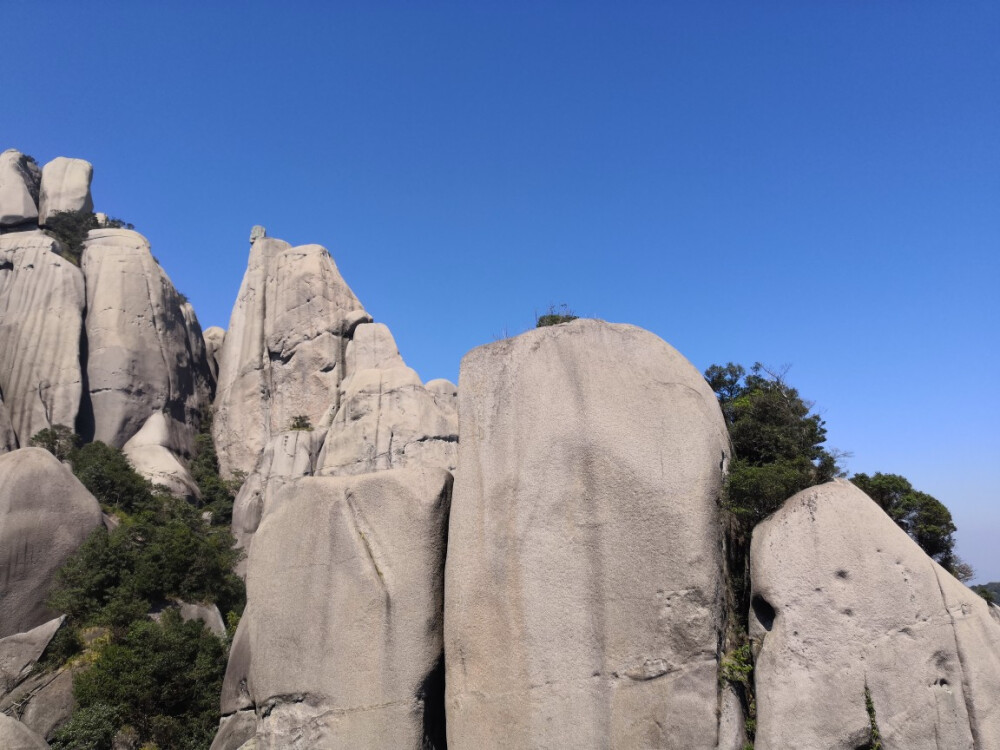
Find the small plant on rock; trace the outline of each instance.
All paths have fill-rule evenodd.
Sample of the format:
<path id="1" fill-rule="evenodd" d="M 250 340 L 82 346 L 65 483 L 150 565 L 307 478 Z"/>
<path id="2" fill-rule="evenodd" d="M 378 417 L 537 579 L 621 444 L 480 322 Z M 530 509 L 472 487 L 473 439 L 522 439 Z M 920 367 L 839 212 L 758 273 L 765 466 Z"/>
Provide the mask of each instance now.
<path id="1" fill-rule="evenodd" d="M 312 430 L 313 427 L 308 416 L 304 415 L 297 415 L 292 417 L 289 427 L 290 430 Z"/>
<path id="2" fill-rule="evenodd" d="M 564 302 L 558 309 L 554 306 L 550 305 L 548 313 L 536 317 L 536 328 L 556 325 L 573 321 L 579 318 L 578 317 Z"/>

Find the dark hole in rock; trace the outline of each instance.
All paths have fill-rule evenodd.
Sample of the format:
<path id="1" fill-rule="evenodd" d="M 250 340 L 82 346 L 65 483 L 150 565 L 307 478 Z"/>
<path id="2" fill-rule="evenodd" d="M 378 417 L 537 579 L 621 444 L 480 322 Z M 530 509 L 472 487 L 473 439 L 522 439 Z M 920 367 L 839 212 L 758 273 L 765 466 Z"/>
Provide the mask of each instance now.
<path id="1" fill-rule="evenodd" d="M 771 631 L 776 614 L 774 609 L 764 598 L 759 595 L 754 595 L 751 602 L 751 606 L 754 614 L 758 621 L 765 630 Z"/>
<path id="2" fill-rule="evenodd" d="M 948 686 L 949 682 L 944 678 L 938 678 L 935 682 L 936 685 L 941 686 Z"/>
<path id="3" fill-rule="evenodd" d="M 841 569 L 836 572 L 836 576 L 839 578 L 844 579 L 848 578 L 849 573 L 845 570 Z"/>
<path id="4" fill-rule="evenodd" d="M 427 674 L 422 683 L 418 695 L 423 704 L 423 750 L 447 750 L 445 706 L 444 702 L 445 680 L 445 671 L 444 654 L 442 653 L 433 669 Z"/>

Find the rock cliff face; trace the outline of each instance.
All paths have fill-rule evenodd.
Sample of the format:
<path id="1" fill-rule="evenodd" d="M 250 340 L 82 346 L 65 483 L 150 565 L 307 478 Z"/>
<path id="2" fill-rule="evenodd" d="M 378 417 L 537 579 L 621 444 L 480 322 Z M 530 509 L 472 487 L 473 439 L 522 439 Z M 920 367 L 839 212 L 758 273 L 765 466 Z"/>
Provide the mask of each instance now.
<path id="1" fill-rule="evenodd" d="M 59 567 L 102 522 L 100 507 L 94 498 L 62 463 L 48 452 L 37 448 L 26 448 L 0 456 L 0 601 L 0 638 L 30 630 L 57 616 L 45 606 L 45 601 Z"/>
<path id="2" fill-rule="evenodd" d="M 250 556 L 248 575 L 248 606 L 237 633 L 223 694 L 223 713 L 257 709 L 256 737 L 260 746 L 316 748 L 443 748 L 442 657 L 441 622 L 445 544 L 451 476 L 441 469 L 401 469 L 353 477 L 304 478 L 283 488 L 259 527 Z"/>
<path id="3" fill-rule="evenodd" d="M 537 330 L 471 351 L 463 360 L 459 385 L 460 436 L 459 465 L 450 520 L 446 580 L 445 635 L 448 744 L 453 750 L 511 747 L 709 748 L 717 745 L 722 572 L 717 505 L 729 449 L 727 433 L 717 401 L 698 371 L 666 343 L 641 329 L 591 320 Z"/>
<path id="4" fill-rule="evenodd" d="M 252 472 L 272 436 L 289 428 L 294 417 L 304 417 L 317 426 L 328 408 L 337 406 L 338 389 L 343 375 L 343 356 L 347 338 L 359 322 L 371 320 L 342 278 L 327 250 L 317 245 L 294 247 L 285 242 L 264 237 L 255 241 L 222 348 L 215 409 L 214 434 L 223 473 Z"/>
<path id="5" fill-rule="evenodd" d="M 87 298 L 86 332 L 87 340 L 86 368 L 93 416 L 92 438 L 120 448 L 135 435 L 153 414 L 161 412 L 181 429 L 175 429 L 176 442 L 166 446 L 178 454 L 189 454 L 202 408 L 210 402 L 211 374 L 200 327 L 162 269 L 153 258 L 147 240 L 136 232 L 123 229 L 100 229 L 89 232 L 82 259 Z"/>
<path id="6" fill-rule="evenodd" d="M 25 445 L 36 432 L 56 424 L 74 426 L 81 403 L 83 376 L 80 359 L 80 348 L 85 302 L 84 280 L 80 269 L 54 252 L 58 242 L 42 232 L 36 230 L 0 235 L 0 353 L 0 389 L 18 445 Z"/>
<path id="7" fill-rule="evenodd" d="M 1000 624 L 985 602 L 939 567 L 868 497 L 845 480 L 801 491 L 755 530 L 752 543 L 753 608 L 750 633 L 757 645 L 756 672 L 758 723 L 755 747 L 764 750 L 793 747 L 841 748 L 849 750 L 868 746 L 870 719 L 864 694 L 868 689 L 884 747 L 937 750 L 1000 748 Z"/>

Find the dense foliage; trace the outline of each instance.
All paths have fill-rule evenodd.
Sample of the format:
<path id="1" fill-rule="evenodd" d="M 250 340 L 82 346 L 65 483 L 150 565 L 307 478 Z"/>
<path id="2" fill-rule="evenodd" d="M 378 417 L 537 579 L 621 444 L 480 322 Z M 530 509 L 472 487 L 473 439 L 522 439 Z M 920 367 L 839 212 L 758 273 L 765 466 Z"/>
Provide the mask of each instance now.
<path id="1" fill-rule="evenodd" d="M 57 212 L 47 217 L 45 223 L 45 230 L 61 242 L 62 248 L 61 256 L 79 266 L 84 243 L 90 230 L 99 228 L 97 216 L 92 211 L 77 211 Z M 117 228 L 134 229 L 134 225 L 117 218 L 108 217 L 103 226 L 107 228 Z"/>
<path id="2" fill-rule="evenodd" d="M 203 493 L 202 503 L 192 503 L 161 492 L 134 471 L 121 451 L 98 442 L 79 447 L 77 438 L 65 427 L 55 427 L 36 435 L 31 444 L 62 451 L 80 480 L 118 524 L 110 532 L 97 528 L 60 570 L 48 604 L 68 618 L 46 651 L 41 666 L 54 669 L 69 661 L 82 667 L 73 676 L 76 707 L 70 721 L 59 730 L 51 746 L 65 749 L 110 750 L 112 743 L 133 747 L 207 749 L 217 726 L 219 696 L 225 669 L 227 642 L 211 634 L 201 622 L 183 622 L 171 601 L 214 602 L 233 624 L 246 602 L 242 583 L 232 571 L 238 556 L 224 521 L 230 517 L 234 487 L 220 479 L 210 437 L 198 436 L 202 449 L 191 466 Z M 84 635 L 96 629 L 107 634 L 84 647 Z M 150 612 L 162 610 L 159 623 L 150 619 Z"/>
<path id="3" fill-rule="evenodd" d="M 809 486 L 830 480 L 839 474 L 836 455 L 823 447 L 826 437 L 824 422 L 818 415 L 810 413 L 812 405 L 801 398 L 796 390 L 785 383 L 782 376 L 767 370 L 758 362 L 748 372 L 740 365 L 730 363 L 725 366 L 714 365 L 706 370 L 705 377 L 717 396 L 728 427 L 734 454 L 730 464 L 725 492 L 726 507 L 732 513 L 741 532 L 746 533 L 757 523 L 780 506 L 788 497 Z"/>
<path id="4" fill-rule="evenodd" d="M 199 489 L 201 496 L 199 508 L 211 513 L 211 523 L 228 527 L 231 521 L 233 502 L 244 477 L 240 472 L 234 480 L 226 480 L 221 477 L 218 461 L 211 433 L 212 421 L 212 413 L 206 413 L 203 417 L 199 432 L 195 439 L 195 454 L 190 463 L 189 471 Z"/>

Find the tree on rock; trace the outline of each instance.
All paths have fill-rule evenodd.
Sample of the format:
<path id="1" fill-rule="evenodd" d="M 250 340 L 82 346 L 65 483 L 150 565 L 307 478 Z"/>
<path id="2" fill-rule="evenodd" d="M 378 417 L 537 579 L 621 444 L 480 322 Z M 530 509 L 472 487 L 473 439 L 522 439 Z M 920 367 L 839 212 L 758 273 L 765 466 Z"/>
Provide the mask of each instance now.
<path id="1" fill-rule="evenodd" d="M 705 377 L 719 399 L 733 445 L 734 457 L 729 468 L 726 492 L 726 506 L 746 531 L 779 507 L 785 500 L 806 487 L 831 480 L 840 473 L 835 454 L 825 449 L 826 432 L 823 420 L 811 412 L 812 404 L 803 400 L 796 389 L 784 382 L 783 374 L 770 371 L 758 362 L 748 372 L 740 365 L 730 363 L 725 366 L 714 365 L 706 370 Z"/>

